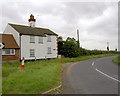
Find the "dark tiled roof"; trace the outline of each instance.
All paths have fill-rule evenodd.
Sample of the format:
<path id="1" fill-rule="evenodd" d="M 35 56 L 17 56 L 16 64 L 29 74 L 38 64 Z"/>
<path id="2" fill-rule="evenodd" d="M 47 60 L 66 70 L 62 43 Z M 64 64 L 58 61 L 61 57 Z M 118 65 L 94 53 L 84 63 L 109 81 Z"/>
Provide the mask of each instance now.
<path id="1" fill-rule="evenodd" d="M 4 44 L 4 48 L 19 48 L 19 47 L 14 38 L 12 34 L 0 34 L 0 36 L 2 39 L 2 43 Z"/>
<path id="2" fill-rule="evenodd" d="M 48 29 L 36 27 L 33 27 L 21 25 L 20 25 L 13 24 L 7 23 L 15 29 L 15 30 L 21 34 L 26 35 L 31 35 L 40 36 L 38 35 L 43 36 L 45 36 L 45 34 L 52 35 L 56 35 L 57 37 L 57 34 Z"/>

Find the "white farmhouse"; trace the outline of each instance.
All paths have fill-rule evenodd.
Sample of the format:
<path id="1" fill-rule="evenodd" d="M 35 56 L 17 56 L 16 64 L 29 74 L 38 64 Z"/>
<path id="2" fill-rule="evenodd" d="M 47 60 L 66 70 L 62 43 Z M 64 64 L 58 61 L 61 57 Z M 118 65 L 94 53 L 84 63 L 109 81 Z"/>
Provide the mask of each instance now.
<path id="1" fill-rule="evenodd" d="M 43 28 L 35 27 L 35 21 L 37 20 L 35 20 L 33 15 L 31 13 L 29 21 L 29 26 L 20 25 L 12 24 L 8 23 L 7 27 L 5 29 L 4 34 L 12 34 L 17 43 L 20 48 L 20 59 L 21 61 L 23 56 L 24 57 L 26 61 L 27 60 L 40 59 L 53 58 L 57 58 L 58 54 L 58 35 L 50 30 L 48 29 Z"/>

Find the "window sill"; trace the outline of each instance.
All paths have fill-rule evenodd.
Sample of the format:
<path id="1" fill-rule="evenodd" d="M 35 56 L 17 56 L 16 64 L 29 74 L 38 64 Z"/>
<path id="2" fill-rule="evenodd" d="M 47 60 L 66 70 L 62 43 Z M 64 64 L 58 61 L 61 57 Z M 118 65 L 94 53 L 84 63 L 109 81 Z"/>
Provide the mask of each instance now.
<path id="1" fill-rule="evenodd" d="M 29 42 L 32 43 L 36 43 L 34 42 Z"/>
<path id="2" fill-rule="evenodd" d="M 39 44 L 43 44 L 43 42 L 38 42 Z"/>
<path id="3" fill-rule="evenodd" d="M 51 54 L 53 53 L 49 53 L 47 54 Z"/>
<path id="4" fill-rule="evenodd" d="M 46 41 L 49 42 L 53 42 L 51 41 Z"/>
<path id="5" fill-rule="evenodd" d="M 2 56 L 15 56 L 15 54 L 11 55 L 12 54 L 7 54 L 3 55 L 2 53 Z"/>
<path id="6" fill-rule="evenodd" d="M 34 57 L 35 59 L 35 56 L 31 56 L 29 57 Z"/>

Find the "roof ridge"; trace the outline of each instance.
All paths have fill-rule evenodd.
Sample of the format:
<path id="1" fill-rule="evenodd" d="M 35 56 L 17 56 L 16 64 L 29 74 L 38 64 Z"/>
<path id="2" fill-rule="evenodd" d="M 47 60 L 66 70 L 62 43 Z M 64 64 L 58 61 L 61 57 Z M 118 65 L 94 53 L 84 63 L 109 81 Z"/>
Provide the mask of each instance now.
<path id="1" fill-rule="evenodd" d="M 7 23 L 12 27 L 18 32 L 21 34 L 26 35 L 36 35 L 40 36 L 38 35 L 43 36 L 47 36 L 44 34 L 53 35 L 59 36 L 51 30 L 46 28 L 35 27 L 25 26 L 27 25 L 22 25 Z"/>
<path id="2" fill-rule="evenodd" d="M 51 30 L 47 28 L 36 27 L 32 27 L 25 25 L 16 24 L 8 23 L 9 25 L 13 25 L 26 27 L 34 28 L 38 28 L 42 29 Z"/>

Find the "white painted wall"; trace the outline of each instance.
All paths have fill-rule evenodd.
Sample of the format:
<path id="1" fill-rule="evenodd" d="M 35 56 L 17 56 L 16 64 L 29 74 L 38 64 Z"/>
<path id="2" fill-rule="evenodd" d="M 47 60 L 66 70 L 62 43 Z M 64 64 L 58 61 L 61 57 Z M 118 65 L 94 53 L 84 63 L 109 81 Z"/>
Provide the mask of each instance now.
<path id="1" fill-rule="evenodd" d="M 29 26 L 34 27 L 35 27 L 35 22 L 34 21 L 30 21 L 29 24 Z"/>
<path id="2" fill-rule="evenodd" d="M 57 37 L 53 35 L 51 35 L 51 42 L 47 42 L 47 37 L 43 37 L 43 44 L 39 43 L 38 42 L 38 36 L 35 36 L 35 43 L 30 43 L 30 35 L 22 35 L 21 38 L 21 61 L 23 56 L 24 57 L 25 57 L 26 60 L 31 59 L 35 59 L 34 57 L 30 57 L 30 49 L 35 49 L 35 53 L 36 59 L 45 59 L 45 57 L 48 58 L 57 58 Z M 18 32 L 8 24 L 5 29 L 4 34 L 12 34 L 16 41 L 18 45 L 19 46 L 20 46 L 19 43 L 20 37 Z M 48 54 L 47 51 L 48 53 L 48 47 L 51 47 L 51 50 L 52 54 Z"/>
<path id="3" fill-rule="evenodd" d="M 7 25 L 3 33 L 6 34 L 12 34 L 16 41 L 18 45 L 19 46 L 20 46 L 19 43 L 19 33 L 12 27 L 8 24 Z"/>
<path id="4" fill-rule="evenodd" d="M 24 57 L 25 57 L 26 60 L 31 59 L 35 59 L 36 56 L 36 59 L 45 59 L 45 57 L 48 58 L 57 58 L 57 49 L 57 45 L 56 36 L 51 36 L 51 41 L 53 42 L 47 42 L 47 37 L 43 37 L 43 44 L 39 43 L 38 42 L 38 36 L 35 36 L 35 43 L 30 43 L 30 35 L 22 35 L 21 38 L 21 60 L 23 56 Z M 35 49 L 35 57 L 30 57 L 30 49 Z M 48 53 L 48 47 L 51 47 L 52 54 L 48 54 L 47 51 Z M 54 50 L 52 49 L 56 49 L 56 50 Z"/>
<path id="5" fill-rule="evenodd" d="M 47 42 L 47 37 L 46 37 L 46 48 L 47 48 L 46 53 L 47 54 L 47 58 L 57 58 L 57 37 L 53 35 L 51 35 L 51 42 Z M 52 54 L 49 54 L 47 53 L 48 52 L 48 47 L 51 47 Z M 46 35 L 47 36 L 47 35 Z M 55 50 L 54 50 L 55 49 Z"/>

